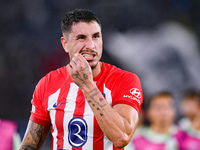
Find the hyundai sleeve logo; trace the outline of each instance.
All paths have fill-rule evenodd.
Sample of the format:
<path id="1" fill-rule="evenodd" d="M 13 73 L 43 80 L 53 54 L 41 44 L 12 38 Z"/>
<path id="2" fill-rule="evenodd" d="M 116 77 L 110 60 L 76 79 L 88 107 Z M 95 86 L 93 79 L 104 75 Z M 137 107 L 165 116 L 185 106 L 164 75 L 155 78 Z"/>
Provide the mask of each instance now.
<path id="1" fill-rule="evenodd" d="M 75 147 L 76 148 L 82 147 L 86 142 L 87 140 L 87 131 L 88 129 L 86 121 L 83 118 L 77 117 L 71 119 L 68 125 L 69 134 L 68 135 L 68 140 L 71 146 Z"/>
<path id="2" fill-rule="evenodd" d="M 131 90 L 130 88 L 130 93 L 134 96 L 138 98 L 141 98 L 142 96 L 140 90 L 136 88 L 132 88 Z"/>

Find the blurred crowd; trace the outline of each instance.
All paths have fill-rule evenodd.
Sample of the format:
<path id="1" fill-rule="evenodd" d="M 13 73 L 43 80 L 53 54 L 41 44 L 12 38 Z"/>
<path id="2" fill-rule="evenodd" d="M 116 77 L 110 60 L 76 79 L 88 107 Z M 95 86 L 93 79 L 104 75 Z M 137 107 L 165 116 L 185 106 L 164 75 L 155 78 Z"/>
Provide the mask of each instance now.
<path id="1" fill-rule="evenodd" d="M 67 64 L 69 62 L 69 58 L 62 48 L 60 42 L 61 31 L 60 30 L 60 23 L 65 13 L 75 8 L 84 8 L 89 9 L 96 13 L 100 18 L 103 29 L 104 46 L 103 61 L 113 64 L 119 67 L 136 73 L 141 79 L 145 97 L 149 96 L 164 90 L 170 91 L 175 96 L 174 103 L 170 101 L 169 106 L 175 105 L 178 115 L 171 117 L 175 120 L 179 120 L 183 114 L 179 107 L 182 103 L 181 98 L 184 94 L 185 87 L 192 87 L 198 90 L 200 89 L 200 80 L 198 76 L 200 72 L 199 52 L 200 52 L 199 44 L 200 38 L 200 0 L 123 0 L 75 0 L 71 1 L 63 0 L 21 0 L 17 1 L 11 0 L 1 0 L 0 3 L 0 64 L 0 95 L 1 99 L 0 112 L 0 118 L 11 120 L 15 121 L 18 125 L 18 131 L 22 137 L 24 133 L 25 127 L 30 116 L 31 104 L 32 95 L 35 87 L 40 78 L 50 71 Z M 150 135 L 154 133 L 153 129 L 145 128 Z M 156 101 L 153 100 L 149 105 L 149 112 L 151 107 Z M 193 124 L 188 126 L 193 129 Z M 150 101 L 147 97 L 144 101 Z"/>
<path id="2" fill-rule="evenodd" d="M 143 105 L 143 111 L 140 118 L 140 122 L 133 137 L 132 141 L 126 146 L 125 150 L 200 150 L 200 92 L 195 90 L 187 90 L 183 96 L 180 106 L 182 112 L 182 116 L 175 122 L 176 112 L 176 108 L 174 104 L 174 99 L 172 95 L 168 92 L 164 91 L 156 94 L 148 98 L 147 103 Z"/>

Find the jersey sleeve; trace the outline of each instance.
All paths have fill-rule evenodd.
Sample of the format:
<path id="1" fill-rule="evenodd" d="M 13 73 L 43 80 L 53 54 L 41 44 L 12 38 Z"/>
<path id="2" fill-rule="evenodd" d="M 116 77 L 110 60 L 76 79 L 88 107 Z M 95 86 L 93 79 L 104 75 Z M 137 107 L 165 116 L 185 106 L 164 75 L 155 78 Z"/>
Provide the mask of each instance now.
<path id="1" fill-rule="evenodd" d="M 32 104 L 32 108 L 31 113 L 30 120 L 38 124 L 46 126 L 50 126 L 51 124 L 49 114 L 46 107 L 47 104 L 45 102 L 45 97 L 44 99 L 45 92 L 46 86 L 45 88 L 46 82 L 46 77 L 43 77 L 39 82 L 37 85 L 33 94 L 33 98 L 31 102 Z"/>
<path id="2" fill-rule="evenodd" d="M 121 77 L 119 82 L 118 89 L 116 96 L 114 97 L 113 106 L 117 104 L 127 104 L 133 107 L 137 110 L 140 115 L 141 111 L 141 107 L 143 102 L 143 94 L 140 80 L 137 75 L 136 75 L 132 73 L 126 73 Z"/>

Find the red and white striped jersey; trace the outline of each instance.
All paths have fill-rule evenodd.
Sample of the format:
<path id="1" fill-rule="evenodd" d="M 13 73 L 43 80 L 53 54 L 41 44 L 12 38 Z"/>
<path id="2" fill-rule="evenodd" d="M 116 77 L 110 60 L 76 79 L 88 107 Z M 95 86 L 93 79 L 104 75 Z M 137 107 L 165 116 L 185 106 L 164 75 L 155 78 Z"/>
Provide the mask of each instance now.
<path id="1" fill-rule="evenodd" d="M 86 100 L 82 92 L 79 88 L 73 81 L 70 76 L 65 66 L 56 70 L 49 73 L 41 79 L 36 87 L 35 91 L 33 95 L 31 117 L 30 115 L 30 120 L 41 125 L 48 126 L 52 126 L 53 150 L 61 149 L 68 150 L 118 150 L 113 144 L 104 134 L 100 128 L 95 118 L 94 114 Z M 103 63 L 102 69 L 99 75 L 93 79 L 107 101 L 111 106 L 118 104 L 126 104 L 130 105 L 136 109 L 140 113 L 141 106 L 143 101 L 143 97 L 141 85 L 139 78 L 134 74 L 120 69 L 112 65 L 105 63 Z"/>

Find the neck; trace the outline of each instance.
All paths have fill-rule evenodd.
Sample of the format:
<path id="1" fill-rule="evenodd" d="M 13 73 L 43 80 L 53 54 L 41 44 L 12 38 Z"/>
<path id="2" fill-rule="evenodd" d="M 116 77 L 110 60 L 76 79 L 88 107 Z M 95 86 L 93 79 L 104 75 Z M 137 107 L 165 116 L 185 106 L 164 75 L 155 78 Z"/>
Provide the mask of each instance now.
<path id="1" fill-rule="evenodd" d="M 166 125 L 159 125 L 153 124 L 151 125 L 150 126 L 150 127 L 154 132 L 159 133 L 169 133 L 170 126 Z"/>
<path id="2" fill-rule="evenodd" d="M 93 77 L 93 78 L 97 76 L 101 71 L 102 67 L 102 62 L 99 61 L 97 65 L 92 69 Z"/>
<path id="3" fill-rule="evenodd" d="M 193 119 L 192 124 L 193 128 L 197 130 L 200 130 L 200 114 L 198 117 L 198 115 Z"/>
<path id="4" fill-rule="evenodd" d="M 195 119 L 195 116 L 190 116 L 189 119 L 192 123 Z"/>

